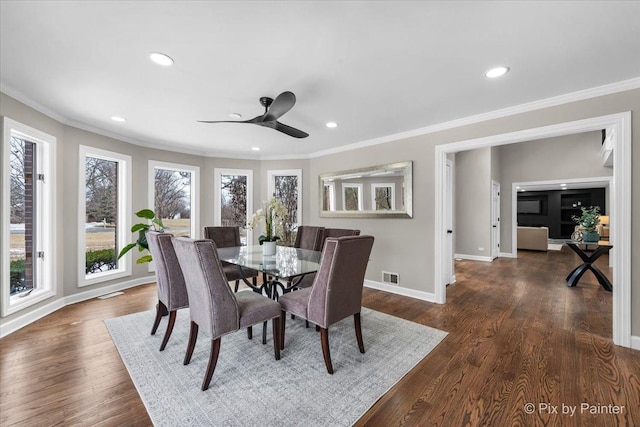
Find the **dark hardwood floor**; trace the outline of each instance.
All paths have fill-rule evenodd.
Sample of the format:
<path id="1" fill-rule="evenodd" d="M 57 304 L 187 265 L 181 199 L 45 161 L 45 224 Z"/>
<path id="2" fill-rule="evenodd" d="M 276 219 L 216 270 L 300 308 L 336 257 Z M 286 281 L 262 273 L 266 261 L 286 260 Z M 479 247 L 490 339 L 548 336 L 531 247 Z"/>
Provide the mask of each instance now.
<path id="1" fill-rule="evenodd" d="M 558 425 L 565 426 L 640 426 L 640 352 L 615 346 L 611 342 L 611 293 L 604 291 L 589 271 L 575 288 L 567 288 L 563 279 L 580 261 L 567 247 L 561 252 L 520 252 L 518 259 L 498 259 L 492 263 L 456 261 L 457 283 L 447 288 L 447 305 L 438 305 L 365 288 L 363 306 L 450 332 L 446 339 L 373 406 L 356 425 L 386 426 L 395 425 L 419 426 L 432 425 L 457 426 L 467 425 L 510 426 Z M 105 300 L 95 299 L 66 307 L 0 340 L 0 426 L 104 425 L 150 425 L 150 419 L 103 323 L 104 319 L 155 308 L 156 296 L 155 285 L 147 285 L 125 291 L 125 295 Z M 602 257 L 596 264 L 611 277 L 606 258 Z M 594 405 L 599 414 L 591 414 L 580 407 L 582 403 Z M 624 406 L 619 414 L 601 413 L 616 409 L 612 405 Z M 532 415 L 525 412 L 527 402 L 535 405 Z M 575 407 L 575 414 L 562 414 L 564 403 L 566 412 Z M 551 407 L 540 407 L 545 403 L 557 407 L 557 415 Z"/>

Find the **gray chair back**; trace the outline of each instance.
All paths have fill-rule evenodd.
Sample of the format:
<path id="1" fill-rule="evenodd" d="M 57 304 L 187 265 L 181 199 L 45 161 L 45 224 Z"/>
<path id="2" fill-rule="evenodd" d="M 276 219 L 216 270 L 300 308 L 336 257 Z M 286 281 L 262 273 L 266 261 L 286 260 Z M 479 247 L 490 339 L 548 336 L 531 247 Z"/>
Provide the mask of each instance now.
<path id="1" fill-rule="evenodd" d="M 319 270 L 316 275 L 310 295 L 308 305 L 308 320 L 324 328 L 349 316 L 360 312 L 362 304 L 362 294 L 364 278 L 374 240 L 374 236 L 353 236 L 327 239 L 321 258 Z"/>
<path id="2" fill-rule="evenodd" d="M 221 248 L 241 246 L 240 234 L 238 226 L 208 226 L 204 228 L 204 238 L 209 239 L 214 241 L 217 247 Z"/>
<path id="3" fill-rule="evenodd" d="M 323 235 L 323 248 L 327 238 L 333 238 L 349 236 L 356 236 L 360 235 L 360 230 L 356 229 L 352 229 L 330 228 L 325 228 Z"/>
<path id="4" fill-rule="evenodd" d="M 184 273 L 185 280 L 190 302 L 190 312 L 191 320 L 199 325 L 213 340 L 225 334 L 239 329 L 239 311 L 236 299 L 227 282 L 222 266 L 218 257 L 215 243 L 211 240 L 196 240 L 182 237 L 174 239 L 174 245 L 177 257 Z"/>
<path id="5" fill-rule="evenodd" d="M 321 251 L 323 244 L 323 237 L 324 227 L 310 226 L 299 226 L 297 230 L 296 239 L 294 245 L 295 248 L 305 249 L 310 250 Z"/>
<path id="6" fill-rule="evenodd" d="M 149 248 L 155 265 L 157 281 L 158 298 L 166 307 L 170 311 L 181 309 L 189 306 L 189 300 L 182 270 L 176 256 L 173 244 L 173 236 L 168 233 L 164 233 L 153 231 L 147 231 L 146 236 Z"/>

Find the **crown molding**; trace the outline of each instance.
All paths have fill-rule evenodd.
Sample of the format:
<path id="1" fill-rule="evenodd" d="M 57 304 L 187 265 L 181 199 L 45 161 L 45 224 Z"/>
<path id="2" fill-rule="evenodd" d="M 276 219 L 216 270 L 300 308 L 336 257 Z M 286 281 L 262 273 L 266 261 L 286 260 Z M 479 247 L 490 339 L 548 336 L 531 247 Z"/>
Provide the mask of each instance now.
<path id="1" fill-rule="evenodd" d="M 437 132 L 500 118 L 583 100 L 640 88 L 640 77 L 609 84 L 566 94 L 514 106 L 506 108 L 450 121 L 417 129 L 359 142 L 339 147 L 311 153 L 309 157 L 314 158 L 390 142 Z"/>
<path id="2" fill-rule="evenodd" d="M 329 149 L 317 151 L 309 154 L 289 155 L 256 156 L 195 150 L 186 148 L 177 149 L 165 142 L 154 140 L 148 142 L 128 137 L 70 119 L 32 100 L 5 83 L 0 82 L 0 91 L 51 118 L 64 124 L 125 142 L 144 147 L 207 157 L 254 160 L 301 160 L 315 158 L 371 146 L 392 142 L 399 140 L 428 134 L 514 115 L 583 100 L 617 93 L 640 88 L 640 77 L 600 86 L 514 106 L 449 121 L 408 131 L 393 134 Z"/>

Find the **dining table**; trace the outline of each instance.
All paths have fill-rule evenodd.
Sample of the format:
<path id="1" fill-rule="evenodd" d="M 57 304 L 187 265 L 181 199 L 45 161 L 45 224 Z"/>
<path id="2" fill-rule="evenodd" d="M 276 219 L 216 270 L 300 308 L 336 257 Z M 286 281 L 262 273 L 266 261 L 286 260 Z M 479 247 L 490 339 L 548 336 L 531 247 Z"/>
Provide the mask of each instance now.
<path id="1" fill-rule="evenodd" d="M 322 252 L 283 246 L 277 246 L 275 255 L 264 255 L 262 246 L 258 245 L 244 246 L 218 248 L 218 256 L 221 261 L 237 265 L 241 278 L 245 284 L 255 292 L 277 301 L 280 295 L 295 290 L 305 276 L 318 272 Z M 262 284 L 254 284 L 245 276 L 245 269 L 256 270 L 262 274 Z M 263 344 L 266 344 L 266 321 L 263 325 Z"/>
<path id="2" fill-rule="evenodd" d="M 237 265 L 241 278 L 246 285 L 253 290 L 275 300 L 281 295 L 295 289 L 305 276 L 319 271 L 321 252 L 285 246 L 276 246 L 276 255 L 264 255 L 262 246 L 258 245 L 244 246 L 218 248 L 218 255 L 220 260 Z M 262 283 L 254 285 L 245 275 L 245 269 L 251 269 L 260 272 L 263 278 Z"/>

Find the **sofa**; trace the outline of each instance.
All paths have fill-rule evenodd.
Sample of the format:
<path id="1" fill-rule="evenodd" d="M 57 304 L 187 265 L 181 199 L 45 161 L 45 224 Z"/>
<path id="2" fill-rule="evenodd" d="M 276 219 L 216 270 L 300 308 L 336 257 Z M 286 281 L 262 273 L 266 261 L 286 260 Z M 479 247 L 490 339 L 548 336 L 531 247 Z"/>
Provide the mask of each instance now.
<path id="1" fill-rule="evenodd" d="M 548 227 L 535 227 L 517 226 L 517 249 L 531 250 L 544 251 L 548 251 L 548 240 L 549 232 Z"/>

